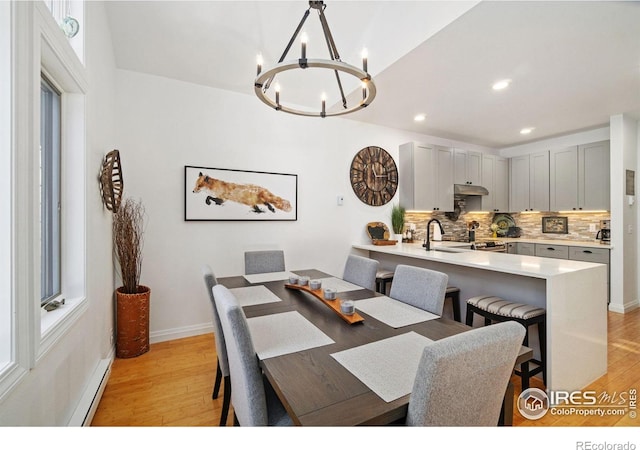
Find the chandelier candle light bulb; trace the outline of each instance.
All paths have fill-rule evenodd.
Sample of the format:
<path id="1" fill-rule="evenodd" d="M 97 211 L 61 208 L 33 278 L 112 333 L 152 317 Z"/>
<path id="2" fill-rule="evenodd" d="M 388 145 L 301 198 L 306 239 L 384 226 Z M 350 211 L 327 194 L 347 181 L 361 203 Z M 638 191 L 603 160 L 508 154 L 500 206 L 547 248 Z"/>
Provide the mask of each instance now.
<path id="1" fill-rule="evenodd" d="M 301 58 L 302 60 L 306 60 L 306 48 L 308 40 L 308 35 L 304 32 L 303 32 L 300 39 L 301 41 Z"/>
<path id="2" fill-rule="evenodd" d="M 322 93 L 321 98 L 321 103 L 322 107 L 321 112 L 321 117 L 323 117 L 323 119 L 326 115 L 326 94 L 324 93 Z"/>
<path id="3" fill-rule="evenodd" d="M 362 58 L 363 70 L 364 72 L 368 72 L 368 64 L 367 60 L 368 56 L 368 52 L 366 48 L 365 47 L 362 51 Z"/>
<path id="4" fill-rule="evenodd" d="M 257 62 L 257 76 L 261 74 L 263 62 L 263 58 L 261 53 L 260 52 L 257 56 L 256 60 Z"/>
<path id="5" fill-rule="evenodd" d="M 279 109 L 280 107 L 280 90 L 281 88 L 279 83 L 276 83 L 274 87 L 275 93 L 276 109 Z"/>

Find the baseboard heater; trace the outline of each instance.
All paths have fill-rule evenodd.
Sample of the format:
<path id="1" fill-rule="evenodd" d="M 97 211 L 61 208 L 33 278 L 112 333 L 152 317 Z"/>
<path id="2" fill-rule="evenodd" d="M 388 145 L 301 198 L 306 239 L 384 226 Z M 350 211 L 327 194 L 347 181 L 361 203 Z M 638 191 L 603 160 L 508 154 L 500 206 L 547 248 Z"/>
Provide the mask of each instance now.
<path id="1" fill-rule="evenodd" d="M 90 426 L 94 415 L 109 378 L 112 359 L 102 359 L 99 363 L 91 377 L 90 381 L 87 386 L 67 426 Z"/>

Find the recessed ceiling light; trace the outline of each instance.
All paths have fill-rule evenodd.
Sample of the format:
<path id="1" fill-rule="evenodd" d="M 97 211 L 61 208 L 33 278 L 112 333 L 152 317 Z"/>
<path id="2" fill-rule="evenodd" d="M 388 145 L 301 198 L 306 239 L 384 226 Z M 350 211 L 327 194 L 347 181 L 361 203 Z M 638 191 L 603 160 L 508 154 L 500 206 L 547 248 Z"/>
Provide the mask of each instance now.
<path id="1" fill-rule="evenodd" d="M 492 85 L 493 90 L 502 90 L 506 88 L 510 85 L 511 81 L 512 80 L 506 79 L 496 82 L 493 86 Z"/>
<path id="2" fill-rule="evenodd" d="M 414 117 L 414 121 L 419 122 L 424 121 L 426 119 L 426 115 L 424 114 L 419 114 Z"/>
<path id="3" fill-rule="evenodd" d="M 524 128 L 520 130 L 520 134 L 526 135 L 531 133 L 535 128 L 531 127 L 529 128 Z"/>

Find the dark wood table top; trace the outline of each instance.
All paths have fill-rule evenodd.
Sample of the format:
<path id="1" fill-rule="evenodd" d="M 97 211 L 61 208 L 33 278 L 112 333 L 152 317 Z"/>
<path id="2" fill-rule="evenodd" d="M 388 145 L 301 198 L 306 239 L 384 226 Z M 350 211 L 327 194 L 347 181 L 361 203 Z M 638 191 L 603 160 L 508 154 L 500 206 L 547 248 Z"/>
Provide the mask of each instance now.
<path id="1" fill-rule="evenodd" d="M 260 282 L 283 301 L 244 307 L 245 314 L 248 318 L 291 311 L 297 311 L 333 340 L 333 344 L 262 360 L 261 366 L 296 425 L 316 426 L 384 425 L 406 417 L 409 399 L 408 395 L 387 403 L 372 391 L 332 357 L 333 353 L 413 331 L 433 340 L 437 340 L 469 330 L 468 326 L 445 318 L 441 318 L 395 329 L 360 311 L 365 320 L 356 324 L 348 324 L 333 311 L 309 293 L 286 288 L 284 281 Z M 366 289 L 337 293 L 340 299 L 362 299 L 381 295 Z M 219 278 L 219 283 L 229 288 L 252 286 L 243 276 Z M 312 279 L 332 276 L 317 270 L 292 270 L 298 275 L 307 275 Z M 531 357 L 531 349 L 523 347 L 519 356 L 518 363 Z"/>

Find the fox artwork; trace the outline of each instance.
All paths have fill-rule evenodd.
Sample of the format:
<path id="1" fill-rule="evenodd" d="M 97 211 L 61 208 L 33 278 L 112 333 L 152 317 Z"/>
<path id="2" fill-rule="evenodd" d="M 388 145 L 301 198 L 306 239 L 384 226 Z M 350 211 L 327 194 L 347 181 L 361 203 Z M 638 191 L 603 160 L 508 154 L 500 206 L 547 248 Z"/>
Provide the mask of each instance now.
<path id="1" fill-rule="evenodd" d="M 193 193 L 197 193 L 205 190 L 208 194 L 205 200 L 207 205 L 221 205 L 226 201 L 231 201 L 246 205 L 251 207 L 251 211 L 258 214 L 267 212 L 260 206 L 265 206 L 270 212 L 275 213 L 276 209 L 287 212 L 292 210 L 291 203 L 287 200 L 275 195 L 263 187 L 251 184 L 240 184 L 229 182 L 214 178 L 200 172 L 196 181 Z"/>

